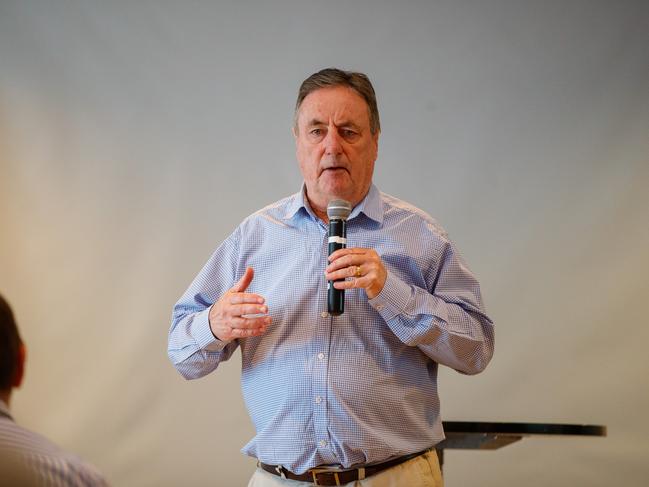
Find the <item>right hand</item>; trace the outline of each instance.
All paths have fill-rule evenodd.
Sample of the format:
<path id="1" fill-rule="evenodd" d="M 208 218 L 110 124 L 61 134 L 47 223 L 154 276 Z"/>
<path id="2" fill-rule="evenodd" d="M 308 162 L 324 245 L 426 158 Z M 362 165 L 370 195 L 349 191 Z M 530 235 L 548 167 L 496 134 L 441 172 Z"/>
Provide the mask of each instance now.
<path id="1" fill-rule="evenodd" d="M 253 268 L 248 267 L 240 280 L 216 302 L 210 308 L 208 317 L 211 330 L 214 336 L 225 343 L 235 339 L 262 335 L 272 320 L 267 314 L 268 309 L 262 296 L 244 292 L 252 281 L 254 274 Z M 244 315 L 265 315 L 263 316 L 248 317 Z"/>

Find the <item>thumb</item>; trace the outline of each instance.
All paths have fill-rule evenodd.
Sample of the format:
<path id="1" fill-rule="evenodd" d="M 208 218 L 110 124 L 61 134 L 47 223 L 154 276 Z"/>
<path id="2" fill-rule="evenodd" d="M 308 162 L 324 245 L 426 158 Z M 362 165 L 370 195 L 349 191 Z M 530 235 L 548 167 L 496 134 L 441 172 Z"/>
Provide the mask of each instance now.
<path id="1" fill-rule="evenodd" d="M 250 284 L 254 276 L 254 271 L 252 267 L 247 267 L 245 272 L 241 279 L 229 290 L 232 292 L 244 292 Z"/>

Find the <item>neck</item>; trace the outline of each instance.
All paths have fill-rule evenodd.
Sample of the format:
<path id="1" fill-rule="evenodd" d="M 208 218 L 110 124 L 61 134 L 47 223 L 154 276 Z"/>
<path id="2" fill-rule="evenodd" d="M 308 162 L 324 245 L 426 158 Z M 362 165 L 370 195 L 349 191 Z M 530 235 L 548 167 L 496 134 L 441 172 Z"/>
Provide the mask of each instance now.
<path id="1" fill-rule="evenodd" d="M 329 219 L 327 213 L 327 206 L 322 207 L 318 206 L 310 199 L 308 195 L 308 191 L 305 192 L 306 201 L 311 209 L 319 219 L 321 219 L 325 224 L 329 224 Z M 354 201 L 350 201 L 352 209 L 354 208 L 366 197 L 369 192 L 369 187 L 360 199 Z"/>
<path id="2" fill-rule="evenodd" d="M 6 390 L 8 391 L 0 391 L 0 400 L 1 400 L 8 406 L 9 406 L 11 394 L 11 390 Z"/>
<path id="3" fill-rule="evenodd" d="M 329 220 L 328 218 L 326 204 L 324 208 L 318 206 L 309 198 L 307 190 L 304 194 L 306 202 L 315 215 L 320 219 L 326 224 L 328 224 Z"/>
<path id="4" fill-rule="evenodd" d="M 329 219 L 326 210 L 324 211 L 318 209 L 312 206 L 312 209 L 318 218 L 320 218 L 325 224 L 329 224 Z"/>

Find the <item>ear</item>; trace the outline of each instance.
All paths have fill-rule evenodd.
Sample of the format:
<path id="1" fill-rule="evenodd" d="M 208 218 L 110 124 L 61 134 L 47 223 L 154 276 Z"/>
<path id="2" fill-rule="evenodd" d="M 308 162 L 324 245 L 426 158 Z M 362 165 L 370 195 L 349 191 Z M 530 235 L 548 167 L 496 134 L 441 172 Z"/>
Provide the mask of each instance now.
<path id="1" fill-rule="evenodd" d="M 26 348 L 24 344 L 21 344 L 18 353 L 15 375 L 12 382 L 12 387 L 17 388 L 21 386 L 23 380 L 25 368 L 26 358 Z"/>
<path id="2" fill-rule="evenodd" d="M 293 125 L 291 129 L 293 135 L 296 140 L 298 136 L 298 133 L 295 125 Z"/>

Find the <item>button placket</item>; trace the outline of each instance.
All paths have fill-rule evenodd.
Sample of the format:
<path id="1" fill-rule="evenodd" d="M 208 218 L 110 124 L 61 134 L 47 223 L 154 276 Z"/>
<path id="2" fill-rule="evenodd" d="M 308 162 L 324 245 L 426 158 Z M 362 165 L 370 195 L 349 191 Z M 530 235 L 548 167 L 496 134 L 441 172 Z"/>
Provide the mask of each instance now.
<path id="1" fill-rule="evenodd" d="M 328 236 L 326 230 L 323 226 L 323 233 L 318 236 L 321 250 L 319 270 L 321 271 L 318 284 L 318 291 L 315 303 L 317 312 L 314 329 L 313 354 L 312 410 L 313 414 L 314 437 L 316 447 L 324 450 L 319 454 L 328 462 L 335 463 L 329 448 L 329 438 L 326 401 L 327 393 L 328 369 L 328 352 L 331 332 L 332 318 L 327 311 L 327 282 L 323 275 L 327 264 Z"/>

